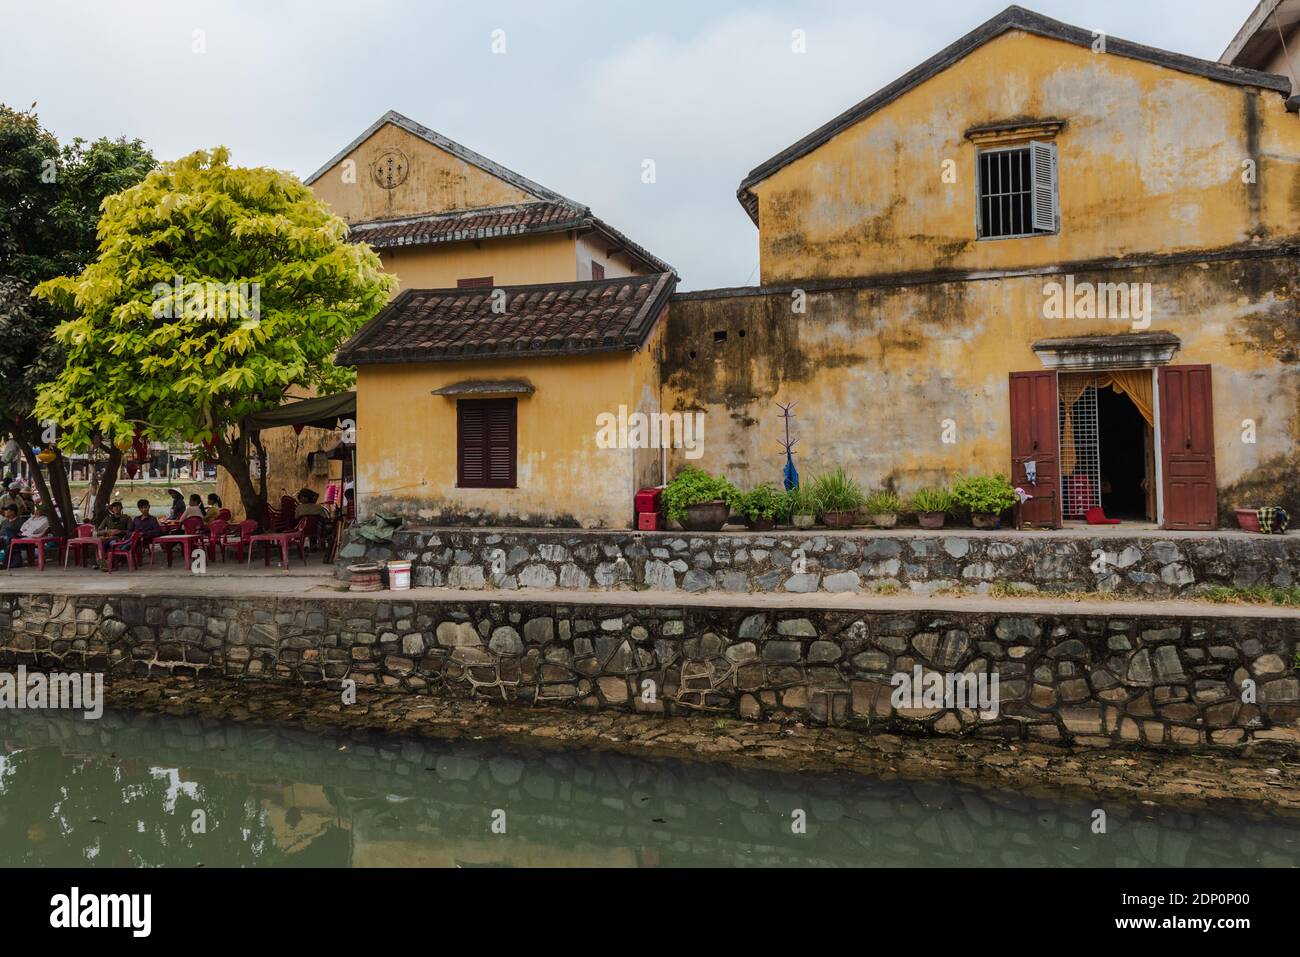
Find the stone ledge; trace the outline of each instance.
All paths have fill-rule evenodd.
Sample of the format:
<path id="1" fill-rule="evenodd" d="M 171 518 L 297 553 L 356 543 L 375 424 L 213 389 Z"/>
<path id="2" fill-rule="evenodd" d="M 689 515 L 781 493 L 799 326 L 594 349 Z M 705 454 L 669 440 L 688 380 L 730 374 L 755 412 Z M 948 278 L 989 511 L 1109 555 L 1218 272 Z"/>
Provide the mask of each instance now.
<path id="1" fill-rule="evenodd" d="M 922 596 L 958 586 L 986 594 L 995 582 L 1014 584 L 1031 592 L 1102 592 L 1156 598 L 1176 598 L 1202 586 L 1290 586 L 1300 582 L 1300 536 L 1271 537 L 1237 532 L 1197 536 L 1172 533 L 1116 534 L 981 532 L 959 529 L 930 532 L 725 532 L 709 534 L 507 529 L 402 529 L 385 545 L 350 540 L 341 549 L 335 575 L 346 581 L 350 564 L 398 558 L 411 561 L 415 586 L 466 589 L 652 590 L 738 593 L 858 593 L 900 588 Z"/>

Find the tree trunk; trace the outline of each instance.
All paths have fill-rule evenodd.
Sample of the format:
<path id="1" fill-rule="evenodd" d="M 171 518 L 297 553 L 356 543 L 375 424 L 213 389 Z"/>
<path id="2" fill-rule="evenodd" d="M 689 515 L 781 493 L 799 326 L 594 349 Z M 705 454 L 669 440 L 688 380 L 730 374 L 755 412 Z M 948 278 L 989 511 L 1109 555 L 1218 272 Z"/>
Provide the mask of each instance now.
<path id="1" fill-rule="evenodd" d="M 62 455 L 56 453 L 56 459 L 49 464 L 49 479 L 48 483 L 41 463 L 33 450 L 39 439 L 39 433 L 10 418 L 5 424 L 20 446 L 41 502 L 52 506 L 52 512 L 49 516 L 52 535 L 66 535 L 76 528 L 77 520 L 72 502 Z"/>
<path id="2" fill-rule="evenodd" d="M 255 484 L 249 471 L 247 449 L 248 441 L 246 436 L 240 434 L 232 438 L 221 436 L 215 437 L 214 448 L 218 462 L 231 476 L 237 487 L 246 518 L 255 520 L 261 523 L 264 513 L 265 497 L 264 499 L 265 477 L 260 481 L 260 488 Z M 263 470 L 265 467 L 264 453 L 261 458 Z"/>
<path id="3" fill-rule="evenodd" d="M 107 512 L 107 507 L 111 499 L 124 457 L 124 452 L 111 443 L 108 446 L 108 455 L 103 476 L 96 491 L 93 503 L 92 516 L 93 523 L 97 526 L 102 522 Z"/>

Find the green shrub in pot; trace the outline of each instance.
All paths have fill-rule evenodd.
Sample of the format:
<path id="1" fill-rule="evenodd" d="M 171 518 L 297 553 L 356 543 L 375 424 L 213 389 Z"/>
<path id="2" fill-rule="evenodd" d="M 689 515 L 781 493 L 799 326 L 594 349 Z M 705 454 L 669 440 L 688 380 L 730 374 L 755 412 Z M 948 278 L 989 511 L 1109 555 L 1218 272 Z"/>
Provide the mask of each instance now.
<path id="1" fill-rule="evenodd" d="M 786 494 L 778 490 L 770 483 L 763 483 L 751 490 L 737 494 L 732 502 L 732 507 L 738 512 L 743 515 L 751 526 L 772 528 L 777 520 L 786 518 L 789 502 Z"/>
<path id="2" fill-rule="evenodd" d="M 899 515 L 904 509 L 904 504 L 898 496 L 892 492 L 885 490 L 873 492 L 867 496 L 861 509 L 877 527 L 888 528 L 895 526 Z"/>
<path id="3" fill-rule="evenodd" d="M 689 466 L 682 469 L 663 491 L 662 498 L 666 515 L 680 522 L 686 520 L 688 507 L 719 502 L 730 505 L 739 492 L 726 478 L 713 476 L 700 469 Z"/>
<path id="4" fill-rule="evenodd" d="M 829 527 L 850 527 L 865 503 L 866 498 L 856 480 L 840 466 L 816 477 L 812 483 L 812 491 L 825 524 Z"/>
<path id="5" fill-rule="evenodd" d="M 910 509 L 917 514 L 919 524 L 924 528 L 935 529 L 943 527 L 946 515 L 955 505 L 953 494 L 948 488 L 926 488 L 915 493 L 910 500 Z"/>
<path id="6" fill-rule="evenodd" d="M 816 522 L 816 518 L 819 511 L 818 501 L 810 485 L 803 484 L 785 492 L 785 513 L 796 527 L 812 527 Z"/>
<path id="7" fill-rule="evenodd" d="M 976 527 L 987 528 L 996 527 L 998 516 L 1017 502 L 1016 493 L 1003 474 L 989 476 L 967 476 L 956 483 L 953 489 L 953 498 L 956 505 L 969 511 L 972 517 L 972 522 Z"/>

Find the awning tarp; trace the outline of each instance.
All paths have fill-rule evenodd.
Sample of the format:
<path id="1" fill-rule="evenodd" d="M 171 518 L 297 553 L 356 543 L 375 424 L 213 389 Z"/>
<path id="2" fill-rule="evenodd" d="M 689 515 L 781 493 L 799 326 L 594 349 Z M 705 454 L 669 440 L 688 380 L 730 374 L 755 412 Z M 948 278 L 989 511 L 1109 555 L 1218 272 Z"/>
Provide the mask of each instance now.
<path id="1" fill-rule="evenodd" d="M 356 392 L 345 393 L 302 400 L 285 404 L 273 409 L 248 415 L 244 420 L 245 427 L 254 430 L 291 426 L 302 426 L 326 429 L 337 429 L 342 419 L 356 419 Z"/>

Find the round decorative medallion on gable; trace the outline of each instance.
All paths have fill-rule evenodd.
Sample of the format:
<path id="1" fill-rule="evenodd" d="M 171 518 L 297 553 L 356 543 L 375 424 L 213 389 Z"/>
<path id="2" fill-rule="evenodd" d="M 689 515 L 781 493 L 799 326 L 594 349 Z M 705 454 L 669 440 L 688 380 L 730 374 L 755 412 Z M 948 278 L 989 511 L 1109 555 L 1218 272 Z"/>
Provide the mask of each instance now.
<path id="1" fill-rule="evenodd" d="M 403 152 L 395 148 L 389 148 L 380 153 L 372 164 L 372 170 L 375 182 L 383 189 L 393 189 L 401 185 L 406 181 L 409 171 L 409 161 Z"/>

